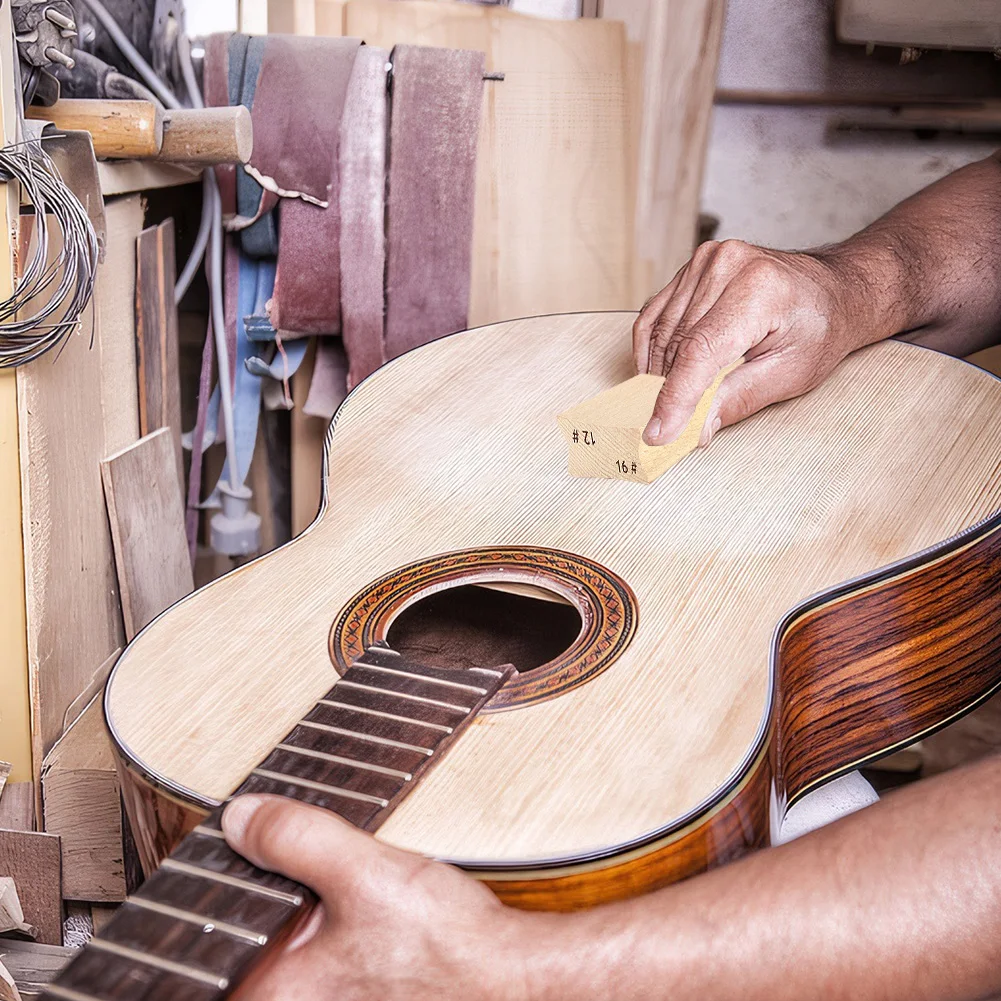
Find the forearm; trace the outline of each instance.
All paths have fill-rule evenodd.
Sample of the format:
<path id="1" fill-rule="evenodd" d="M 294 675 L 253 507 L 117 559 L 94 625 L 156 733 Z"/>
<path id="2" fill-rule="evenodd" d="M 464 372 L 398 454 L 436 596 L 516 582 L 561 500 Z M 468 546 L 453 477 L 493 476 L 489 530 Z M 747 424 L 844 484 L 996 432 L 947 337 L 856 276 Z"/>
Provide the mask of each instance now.
<path id="1" fill-rule="evenodd" d="M 1001 341 L 1001 161 L 995 155 L 956 171 L 909 198 L 862 231 L 842 243 L 814 252 L 838 271 L 855 303 L 853 310 L 867 326 L 860 334 L 863 344 L 894 335 L 961 356 Z"/>
<path id="2" fill-rule="evenodd" d="M 643 898 L 567 917 L 536 917 L 529 985 L 538 1001 L 630 999 L 684 1001 L 827 1001 L 873 999 L 884 1001 L 945 1001 L 986 997 L 1001 992 L 1001 759 L 995 758 L 966 770 L 906 788 L 873 807 L 804 838 Z"/>

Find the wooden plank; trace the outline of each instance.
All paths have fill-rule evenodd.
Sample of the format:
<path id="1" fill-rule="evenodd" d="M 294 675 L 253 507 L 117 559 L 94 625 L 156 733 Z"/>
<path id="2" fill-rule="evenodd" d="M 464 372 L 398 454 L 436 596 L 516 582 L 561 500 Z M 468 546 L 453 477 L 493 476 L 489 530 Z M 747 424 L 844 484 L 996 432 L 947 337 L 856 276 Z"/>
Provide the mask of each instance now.
<path id="1" fill-rule="evenodd" d="M 114 162 L 98 161 L 98 176 L 104 198 L 141 191 L 197 183 L 201 175 L 200 171 L 187 165 L 145 161 L 124 161 Z"/>
<path id="2" fill-rule="evenodd" d="M 179 483 L 183 483 L 183 455 L 181 443 L 181 419 L 178 351 L 178 323 L 174 287 L 176 279 L 174 225 L 171 218 L 159 225 L 143 230 L 136 244 L 136 331 L 140 435 L 145 436 L 160 428 L 169 428 L 173 444 Z"/>
<path id="3" fill-rule="evenodd" d="M 11 762 L 14 782 L 32 777 L 31 704 L 29 680 L 29 654 L 26 629 L 26 597 L 20 473 L 19 411 L 16 375 L 11 369 L 0 373 L 0 634 L 4 639 L 4 652 L 0 663 L 0 759 Z M 15 90 L 12 39 L 11 4 L 2 4 L 0 8 L 0 38 L 5 39 L 6 53 L 0 60 L 0 140 L 5 145 L 17 140 L 18 97 Z M 0 232 L 10 234 L 17 223 L 19 198 L 17 183 L 0 184 Z M 8 300 L 14 283 L 13 256 L 14 240 L 6 238 L 0 242 L 0 300 Z"/>
<path id="4" fill-rule="evenodd" d="M 35 784 L 31 780 L 22 782 L 7 783 L 0 798 L 0 829 L 33 831 L 35 827 Z"/>
<path id="5" fill-rule="evenodd" d="M 57 945 L 43 945 L 12 940 L 0 939 L 0 961 L 12 976 L 24 1001 L 31 1001 L 40 996 L 45 985 L 53 981 L 62 970 L 76 954 L 77 950 Z"/>
<path id="6" fill-rule="evenodd" d="M 112 546 L 100 474 L 99 460 L 139 438 L 135 338 L 135 241 L 142 227 L 142 205 L 138 195 L 106 203 L 107 229 L 106 257 L 98 272 L 93 303 L 84 316 L 80 332 L 69 339 L 57 358 L 49 356 L 17 369 L 23 529 L 27 586 L 27 631 L 33 706 L 33 755 L 36 777 L 45 755 L 61 734 L 66 711 L 113 652 L 125 644 Z"/>
<path id="7" fill-rule="evenodd" d="M 836 34 L 841 41 L 939 49 L 974 49 L 997 50 L 1001 45 L 1001 4 L 996 0 L 938 0 L 930 4 L 916 4 L 907 0 L 838 0 L 836 7 Z"/>
<path id="8" fill-rule="evenodd" d="M 630 42 L 634 129 L 631 138 L 637 162 L 635 185 L 635 301 L 640 302 L 665 285 L 689 257 L 695 245 L 702 179 L 726 0 L 603 0 L 602 18 L 624 21 Z"/>
<path id="9" fill-rule="evenodd" d="M 113 542 L 126 636 L 129 640 L 164 609 L 193 590 L 192 570 L 186 539 L 183 501 L 170 428 L 161 428 L 101 462 L 101 469 Z"/>
<path id="10" fill-rule="evenodd" d="M 100 902 L 118 902 L 124 900 L 126 893 L 123 847 L 120 790 L 111 743 L 104 723 L 100 695 L 94 697 L 79 719 L 64 734 L 46 757 L 42 774 L 45 831 L 61 837 L 63 885 L 63 898 Z"/>
<path id="11" fill-rule="evenodd" d="M 59 837 L 50 834 L 20 831 L 0 830 L 0 876 L 9 876 L 14 879 L 24 916 L 24 920 L 36 928 L 39 943 L 62 945 L 62 906 Z"/>
<path id="12" fill-rule="evenodd" d="M 0 1001 L 23 1001 L 13 977 L 4 966 L 0 963 Z"/>

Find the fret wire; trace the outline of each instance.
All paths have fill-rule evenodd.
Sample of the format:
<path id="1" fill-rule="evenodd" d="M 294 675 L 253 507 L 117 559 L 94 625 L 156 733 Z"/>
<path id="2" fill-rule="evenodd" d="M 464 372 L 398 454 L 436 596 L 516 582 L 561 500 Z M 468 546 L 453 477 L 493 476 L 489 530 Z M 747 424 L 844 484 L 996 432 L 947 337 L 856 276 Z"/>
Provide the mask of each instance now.
<path id="1" fill-rule="evenodd" d="M 377 805 L 381 807 L 388 806 L 389 800 L 336 786 L 265 769 L 255 768 L 251 774 L 277 781 L 299 786 L 310 789 L 324 792 L 354 800 Z"/>
<path id="2" fill-rule="evenodd" d="M 304 720 L 300 720 L 297 725 L 315 729 L 333 734 L 355 738 L 362 740 L 381 744 L 430 756 L 434 753 L 433 749 L 407 743 L 327 724 Z"/>
<path id="3" fill-rule="evenodd" d="M 395 668 L 391 668 L 369 663 L 359 659 L 352 663 L 351 667 L 362 667 L 408 678 L 414 680 L 472 691 L 480 695 L 488 695 L 488 690 L 476 686 L 412 673 Z"/>
<path id="4" fill-rule="evenodd" d="M 309 748 L 304 748 L 289 744 L 281 743 L 276 746 L 276 750 L 282 750 L 305 756 L 381 774 L 407 781 L 412 780 L 412 774 L 404 771 L 376 765 Z"/>
<path id="5" fill-rule="evenodd" d="M 109 952 L 134 962 L 160 969 L 166 972 L 174 973 L 213 987 L 221 991 L 226 990 L 229 984 L 228 978 L 181 963 L 167 959 L 102 938 L 92 938 L 89 944 L 101 951 Z"/>
<path id="6" fill-rule="evenodd" d="M 341 687 L 345 687 L 382 694 L 430 705 L 462 713 L 469 713 L 473 707 L 459 705 L 416 695 L 377 687 L 345 680 L 340 680 L 335 687 L 334 692 Z"/>
<path id="7" fill-rule="evenodd" d="M 264 946 L 268 940 L 268 936 L 227 922 L 213 919 L 195 912 L 165 904 L 146 898 L 136 896 L 127 898 L 126 903 L 185 922 L 202 926 L 204 931 L 209 932 L 216 930 L 259 946 Z"/>
<path id="8" fill-rule="evenodd" d="M 165 870 L 203 878 L 256 893 L 288 904 L 295 907 L 301 906 L 305 902 L 302 896 L 264 886 L 245 879 L 203 868 L 199 866 L 168 857 L 161 862 L 160 868 Z"/>
<path id="9" fill-rule="evenodd" d="M 341 708 L 400 722 L 412 724 L 436 730 L 448 734 L 453 733 L 453 728 L 438 724 L 430 723 L 390 713 L 347 704 L 324 698 L 317 700 L 317 705 L 322 705 L 334 708 Z"/>
<path id="10" fill-rule="evenodd" d="M 191 833 L 215 838 L 226 841 L 224 832 L 221 830 L 207 827 L 203 825 L 199 825 L 192 829 Z"/>

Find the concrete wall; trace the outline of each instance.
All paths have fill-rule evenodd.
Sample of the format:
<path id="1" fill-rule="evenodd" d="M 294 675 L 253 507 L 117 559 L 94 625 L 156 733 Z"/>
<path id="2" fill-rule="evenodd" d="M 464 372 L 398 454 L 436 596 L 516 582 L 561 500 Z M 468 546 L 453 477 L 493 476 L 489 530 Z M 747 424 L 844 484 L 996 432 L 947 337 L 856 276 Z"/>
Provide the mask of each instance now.
<path id="1" fill-rule="evenodd" d="M 804 248 L 842 239 L 882 214 L 895 203 L 939 177 L 1000 147 L 1001 138 L 938 135 L 932 139 L 918 139 L 914 134 L 864 131 L 837 132 L 828 126 L 832 119 L 854 113 L 848 109 L 731 105 L 717 105 L 712 126 L 703 191 L 703 210 L 719 218 L 718 237 L 737 237 L 765 245 L 786 248 Z M 718 83 L 720 88 L 777 92 L 859 93 L 988 96 L 1001 92 L 1001 67 L 989 53 L 925 53 L 917 62 L 900 66 L 898 50 L 878 49 L 869 56 L 862 46 L 839 45 L 834 39 L 832 4 L 829 0 L 729 0 Z"/>

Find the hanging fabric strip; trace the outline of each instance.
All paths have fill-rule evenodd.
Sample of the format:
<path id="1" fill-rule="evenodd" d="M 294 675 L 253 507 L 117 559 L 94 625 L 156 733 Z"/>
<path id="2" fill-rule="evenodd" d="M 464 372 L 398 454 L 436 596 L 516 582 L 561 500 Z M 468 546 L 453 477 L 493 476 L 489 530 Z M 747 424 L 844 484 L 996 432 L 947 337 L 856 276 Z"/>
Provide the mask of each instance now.
<path id="1" fill-rule="evenodd" d="M 387 68 L 389 51 L 364 45 L 358 52 L 350 79 L 341 126 L 339 164 L 341 307 L 341 325 L 343 341 L 349 364 L 347 388 L 351 388 L 384 363 L 385 195 L 385 169 L 388 115 Z"/>
<path id="2" fill-rule="evenodd" d="M 485 58 L 481 52 L 398 45 L 392 52 L 393 75 L 387 215 L 386 354 L 390 358 L 429 340 L 466 327 L 469 301 L 476 160 Z"/>
<path id="3" fill-rule="evenodd" d="M 247 170 L 269 190 L 288 197 L 301 197 L 319 206 L 326 206 L 333 190 L 331 173 L 346 89 L 359 39 L 341 38 L 314 38 L 272 35 L 267 40 L 253 104 L 254 147 Z"/>
<path id="4" fill-rule="evenodd" d="M 324 43 L 326 74 L 321 89 L 314 82 L 313 95 L 322 90 L 323 98 L 314 109 L 311 102 L 291 102 L 311 106 L 311 114 L 317 116 L 306 130 L 311 140 L 309 159 L 313 174 L 327 173 L 329 191 L 335 192 L 326 209 L 297 198 L 282 201 L 279 237 L 278 272 L 270 316 L 275 328 L 295 336 L 314 334 L 335 334 L 340 332 L 340 203 L 337 193 L 337 161 L 341 120 L 352 67 L 360 44 L 358 39 L 297 39 L 296 41 Z M 259 106 L 265 99 L 263 70 L 255 104 Z M 307 46 L 312 59 L 320 50 L 313 46 Z M 287 107 L 283 118 L 290 117 Z"/>

